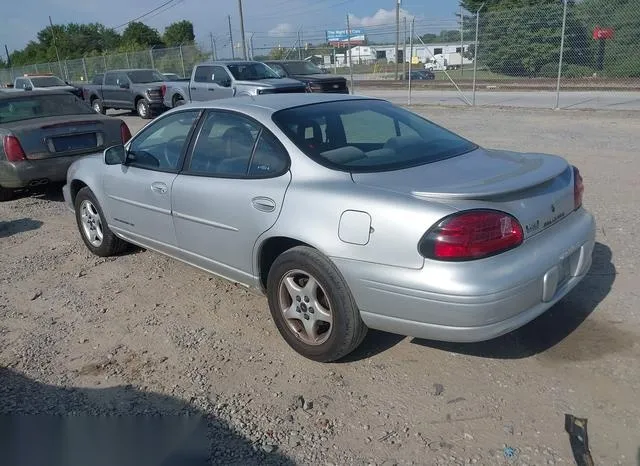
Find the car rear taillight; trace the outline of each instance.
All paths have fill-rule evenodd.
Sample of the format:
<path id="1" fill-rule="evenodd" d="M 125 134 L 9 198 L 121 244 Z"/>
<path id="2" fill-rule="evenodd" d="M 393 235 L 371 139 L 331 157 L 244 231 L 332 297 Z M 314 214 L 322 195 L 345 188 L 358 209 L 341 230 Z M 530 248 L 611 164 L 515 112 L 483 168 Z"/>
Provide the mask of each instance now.
<path id="1" fill-rule="evenodd" d="M 162 97 L 164 97 L 166 93 L 166 89 L 167 89 L 166 85 L 162 85 L 161 88 L 161 93 Z"/>
<path id="2" fill-rule="evenodd" d="M 584 184 L 583 179 L 578 168 L 573 166 L 574 182 L 574 209 L 579 209 L 582 205 L 584 189 Z"/>
<path id="3" fill-rule="evenodd" d="M 501 253 L 516 247 L 523 242 L 524 234 L 520 223 L 512 216 L 503 212 L 491 210 L 472 210 L 454 214 L 442 220 L 425 234 L 419 244 L 419 251 L 425 258 L 448 261 L 463 261 L 483 258 Z"/>
<path id="4" fill-rule="evenodd" d="M 130 131 L 127 125 L 123 122 L 120 128 L 122 144 L 124 144 L 130 140 L 132 136 L 131 135 Z"/>
<path id="5" fill-rule="evenodd" d="M 26 160 L 26 155 L 18 139 L 14 136 L 8 135 L 10 136 L 4 136 L 3 141 L 3 145 L 5 154 L 8 161 L 15 162 Z"/>

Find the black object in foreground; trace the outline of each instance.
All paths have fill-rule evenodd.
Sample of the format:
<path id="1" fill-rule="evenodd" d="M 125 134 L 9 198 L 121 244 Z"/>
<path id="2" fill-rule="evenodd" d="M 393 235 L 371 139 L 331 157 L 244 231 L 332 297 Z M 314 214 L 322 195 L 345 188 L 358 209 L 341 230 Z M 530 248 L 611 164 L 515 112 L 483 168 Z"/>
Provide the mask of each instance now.
<path id="1" fill-rule="evenodd" d="M 588 420 L 585 418 L 579 418 L 569 414 L 565 414 L 565 429 L 569 436 L 572 450 L 577 466 L 593 466 L 594 464 L 589 447 L 587 428 L 587 424 Z"/>

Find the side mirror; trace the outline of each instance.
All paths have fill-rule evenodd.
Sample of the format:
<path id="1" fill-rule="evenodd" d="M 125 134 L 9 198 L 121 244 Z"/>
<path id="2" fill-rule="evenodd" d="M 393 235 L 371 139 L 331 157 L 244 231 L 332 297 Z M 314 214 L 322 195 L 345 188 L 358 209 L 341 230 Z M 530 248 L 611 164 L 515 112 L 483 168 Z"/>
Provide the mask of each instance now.
<path id="1" fill-rule="evenodd" d="M 119 87 L 123 89 L 129 89 L 130 87 L 129 83 L 127 82 L 122 82 L 124 83 L 120 83 Z"/>
<path id="2" fill-rule="evenodd" d="M 104 163 L 107 165 L 120 165 L 125 163 L 126 159 L 126 151 L 123 145 L 116 145 L 108 148 L 104 151 Z"/>

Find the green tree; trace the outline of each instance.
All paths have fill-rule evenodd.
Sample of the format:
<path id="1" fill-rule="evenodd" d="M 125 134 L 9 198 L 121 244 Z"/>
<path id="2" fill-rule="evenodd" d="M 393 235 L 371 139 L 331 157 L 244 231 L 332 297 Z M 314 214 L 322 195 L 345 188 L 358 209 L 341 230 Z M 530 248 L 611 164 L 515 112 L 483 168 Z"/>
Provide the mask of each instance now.
<path id="1" fill-rule="evenodd" d="M 170 47 L 174 46 L 192 44 L 195 39 L 193 23 L 184 19 L 183 21 L 175 22 L 165 28 L 163 38 L 163 42 Z"/>
<path id="2" fill-rule="evenodd" d="M 130 22 L 122 34 L 122 45 L 126 48 L 135 48 L 139 49 L 151 47 L 155 45 L 161 45 L 163 42 L 157 30 L 146 25 L 140 22 Z"/>
<path id="3" fill-rule="evenodd" d="M 284 59 L 284 58 L 287 53 L 288 48 L 278 47 L 274 47 L 269 53 L 269 58 L 273 60 L 279 60 Z"/>
<path id="4" fill-rule="evenodd" d="M 426 33 L 421 36 L 421 40 L 425 43 L 432 43 L 437 41 L 438 35 L 436 34 L 430 33 Z"/>
<path id="5" fill-rule="evenodd" d="M 539 6 L 560 5 L 562 4 L 563 0 L 460 0 L 460 5 L 468 11 L 474 14 L 484 3 L 483 12 L 512 10 L 516 9 Z"/>
<path id="6" fill-rule="evenodd" d="M 494 72 L 514 76 L 535 76 L 545 67 L 546 72 L 555 65 L 556 69 L 559 59 L 563 10 L 562 4 L 558 2 L 552 5 L 515 9 L 499 9 L 480 16 L 478 60 Z M 572 4 L 567 15 L 567 31 L 565 39 L 564 63 L 568 65 L 586 66 L 592 63 L 593 54 L 588 42 L 589 31 L 577 13 L 576 5 Z"/>

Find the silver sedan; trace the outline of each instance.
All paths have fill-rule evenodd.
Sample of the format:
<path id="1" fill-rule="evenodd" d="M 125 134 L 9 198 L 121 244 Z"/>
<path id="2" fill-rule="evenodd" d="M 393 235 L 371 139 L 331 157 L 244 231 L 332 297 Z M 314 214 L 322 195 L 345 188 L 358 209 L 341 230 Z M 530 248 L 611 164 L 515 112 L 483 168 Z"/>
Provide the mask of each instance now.
<path id="1" fill-rule="evenodd" d="M 512 331 L 542 314 L 573 289 L 590 269 L 595 236 L 595 219 L 582 205 L 583 182 L 578 169 L 559 156 L 485 149 L 411 112 L 383 100 L 345 95 L 291 94 L 227 99 L 181 106 L 152 121 L 125 145 L 119 145 L 71 165 L 63 191 L 86 246 L 96 255 L 107 256 L 122 252 L 130 243 L 151 249 L 266 294 L 274 322 L 286 342 L 304 357 L 323 362 L 337 360 L 357 348 L 370 328 L 423 338 L 459 342 L 487 340 Z"/>

